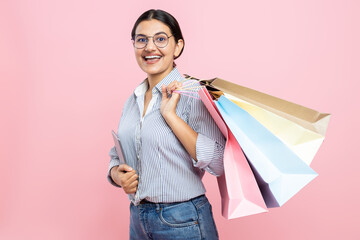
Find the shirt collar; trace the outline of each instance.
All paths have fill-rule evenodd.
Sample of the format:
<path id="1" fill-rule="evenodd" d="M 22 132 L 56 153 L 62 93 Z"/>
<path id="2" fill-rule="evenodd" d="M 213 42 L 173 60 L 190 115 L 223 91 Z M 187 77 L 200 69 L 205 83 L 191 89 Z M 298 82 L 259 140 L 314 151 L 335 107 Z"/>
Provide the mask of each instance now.
<path id="1" fill-rule="evenodd" d="M 153 88 L 152 93 L 154 94 L 157 90 L 160 94 L 162 92 L 161 90 L 161 86 L 164 85 L 166 86 L 175 80 L 179 81 L 183 80 L 184 77 L 182 76 L 176 67 L 174 67 L 172 71 L 166 76 Z M 134 93 L 136 97 L 143 95 L 144 95 L 148 88 L 149 87 L 148 84 L 147 77 L 139 86 L 135 88 Z"/>
<path id="2" fill-rule="evenodd" d="M 148 82 L 146 78 L 139 86 L 135 88 L 134 93 L 136 97 L 138 97 L 142 95 L 144 95 L 148 88 Z"/>

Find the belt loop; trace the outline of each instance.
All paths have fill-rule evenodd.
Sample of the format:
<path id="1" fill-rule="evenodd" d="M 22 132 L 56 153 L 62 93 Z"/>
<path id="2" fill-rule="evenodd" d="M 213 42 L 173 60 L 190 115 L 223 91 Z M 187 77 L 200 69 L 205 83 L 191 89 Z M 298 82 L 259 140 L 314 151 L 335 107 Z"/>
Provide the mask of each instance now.
<path id="1" fill-rule="evenodd" d="M 155 203 L 156 207 L 156 210 L 157 212 L 161 210 L 161 205 L 159 203 Z"/>
<path id="2" fill-rule="evenodd" d="M 205 194 L 198 196 L 189 200 L 198 208 L 199 202 L 201 203 L 201 202 L 204 197 L 204 201 L 206 198 Z"/>

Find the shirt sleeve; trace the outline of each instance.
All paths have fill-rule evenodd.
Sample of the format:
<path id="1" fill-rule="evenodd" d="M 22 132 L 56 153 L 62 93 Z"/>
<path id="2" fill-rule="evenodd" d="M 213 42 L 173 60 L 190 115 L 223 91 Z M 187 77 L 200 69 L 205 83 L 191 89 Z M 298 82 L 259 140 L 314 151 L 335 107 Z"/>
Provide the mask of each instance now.
<path id="1" fill-rule="evenodd" d="M 193 160 L 193 164 L 194 166 L 207 171 L 213 175 L 218 176 L 222 175 L 224 171 L 223 162 L 224 147 L 226 140 L 218 127 L 208 111 L 202 101 L 197 99 L 192 98 L 191 102 L 188 106 L 190 107 L 188 119 L 189 119 L 188 123 L 198 134 L 196 145 L 196 155 L 197 161 Z"/>
<path id="2" fill-rule="evenodd" d="M 111 176 L 111 169 L 116 166 L 118 166 L 120 165 L 120 161 L 117 154 L 115 147 L 114 145 L 110 150 L 109 155 L 110 157 L 110 161 L 108 171 L 107 178 L 109 182 L 113 185 L 117 187 L 121 187 L 120 185 L 116 184 L 113 180 Z"/>
<path id="3" fill-rule="evenodd" d="M 125 162 L 121 162 L 118 156 L 115 146 L 113 146 L 110 150 L 109 152 L 110 160 L 109 166 L 107 174 L 107 178 L 109 182 L 113 185 L 117 187 L 121 187 L 120 185 L 116 184 L 113 180 L 111 176 L 111 169 L 114 167 L 124 163 Z M 120 119 L 123 117 L 124 113 L 127 109 L 128 103 L 130 100 L 131 96 L 130 96 L 125 103 L 122 111 Z"/>

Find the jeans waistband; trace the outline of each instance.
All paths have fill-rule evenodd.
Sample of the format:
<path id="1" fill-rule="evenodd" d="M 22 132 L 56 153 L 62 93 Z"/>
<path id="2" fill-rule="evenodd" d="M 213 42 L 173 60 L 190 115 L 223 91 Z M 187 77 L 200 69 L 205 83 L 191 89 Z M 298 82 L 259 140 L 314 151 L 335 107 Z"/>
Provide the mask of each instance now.
<path id="1" fill-rule="evenodd" d="M 184 201 L 174 202 L 168 203 L 164 202 L 166 203 L 160 202 L 162 203 L 157 203 L 151 202 L 145 199 L 141 200 L 138 206 L 142 206 L 149 205 L 147 206 L 156 205 L 160 205 L 167 206 L 181 203 L 191 201 L 196 202 L 202 199 L 202 198 L 206 198 L 207 197 L 203 194 L 193 198 L 186 201 Z"/>

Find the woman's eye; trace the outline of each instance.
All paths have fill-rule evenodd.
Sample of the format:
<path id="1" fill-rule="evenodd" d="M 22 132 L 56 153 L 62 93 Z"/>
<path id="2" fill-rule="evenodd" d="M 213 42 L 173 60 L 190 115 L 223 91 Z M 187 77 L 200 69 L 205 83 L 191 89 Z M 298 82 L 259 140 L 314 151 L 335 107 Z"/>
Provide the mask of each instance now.
<path id="1" fill-rule="evenodd" d="M 159 37 L 156 39 L 158 42 L 162 42 L 165 41 L 165 38 L 163 37 Z"/>
<path id="2" fill-rule="evenodd" d="M 146 42 L 146 38 L 139 38 L 138 37 L 137 42 Z"/>

